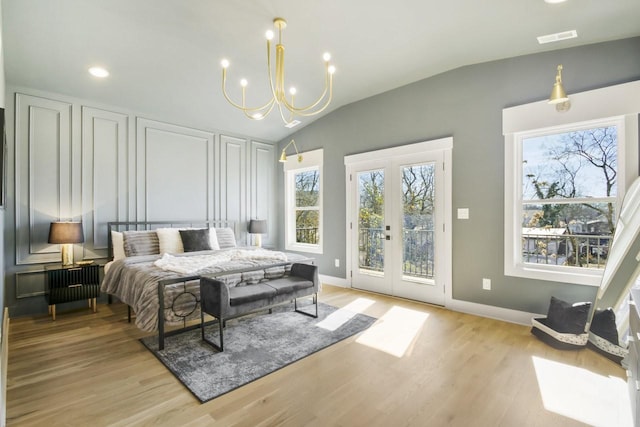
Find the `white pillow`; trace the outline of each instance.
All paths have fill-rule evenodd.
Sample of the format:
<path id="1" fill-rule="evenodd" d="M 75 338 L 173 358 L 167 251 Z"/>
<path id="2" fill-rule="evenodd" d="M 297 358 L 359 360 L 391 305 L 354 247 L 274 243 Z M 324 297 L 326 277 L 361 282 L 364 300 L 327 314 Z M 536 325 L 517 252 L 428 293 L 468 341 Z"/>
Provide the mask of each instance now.
<path id="1" fill-rule="evenodd" d="M 161 254 L 170 253 L 183 253 L 184 249 L 182 241 L 180 236 L 179 229 L 175 228 L 160 228 L 155 230 L 158 236 L 159 242 L 159 249 Z"/>
<path id="2" fill-rule="evenodd" d="M 124 242 L 123 232 L 111 231 L 111 235 L 113 255 L 114 260 L 125 259 Z"/>
<path id="3" fill-rule="evenodd" d="M 219 243 L 217 238 L 216 229 L 214 228 L 210 228 L 209 230 L 210 244 L 212 250 L 220 250 L 220 248 Z"/>

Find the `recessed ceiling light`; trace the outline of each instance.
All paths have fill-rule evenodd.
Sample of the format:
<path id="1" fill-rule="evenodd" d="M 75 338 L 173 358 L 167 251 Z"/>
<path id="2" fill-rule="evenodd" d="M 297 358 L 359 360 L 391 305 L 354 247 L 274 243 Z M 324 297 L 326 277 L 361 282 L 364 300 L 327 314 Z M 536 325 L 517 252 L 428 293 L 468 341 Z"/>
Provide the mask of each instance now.
<path id="1" fill-rule="evenodd" d="M 566 1 L 567 0 L 543 0 L 547 3 L 552 4 L 562 3 Z"/>
<path id="2" fill-rule="evenodd" d="M 91 75 L 92 75 L 96 77 L 103 78 L 109 76 L 109 72 L 104 68 L 100 67 L 92 67 L 88 70 Z"/>
<path id="3" fill-rule="evenodd" d="M 538 43 L 542 44 L 554 42 L 575 38 L 577 37 L 577 32 L 578 31 L 574 30 L 567 31 L 551 34 L 540 36 L 537 37 Z"/>

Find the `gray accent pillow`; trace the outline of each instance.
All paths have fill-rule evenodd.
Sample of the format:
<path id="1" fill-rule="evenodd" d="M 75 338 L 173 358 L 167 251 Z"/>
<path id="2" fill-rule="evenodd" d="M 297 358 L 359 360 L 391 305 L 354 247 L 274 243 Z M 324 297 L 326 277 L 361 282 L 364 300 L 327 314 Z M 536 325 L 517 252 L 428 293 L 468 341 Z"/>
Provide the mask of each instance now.
<path id="1" fill-rule="evenodd" d="M 581 334 L 585 333 L 585 328 L 592 303 L 588 302 L 569 303 L 551 296 L 550 304 L 547 316 L 547 326 L 560 333 Z"/>
<path id="2" fill-rule="evenodd" d="M 125 255 L 126 257 L 144 255 L 159 254 L 159 242 L 157 234 L 155 231 L 123 231 L 123 243 Z"/>
<path id="3" fill-rule="evenodd" d="M 237 247 L 234 232 L 232 229 L 227 227 L 228 228 L 216 228 L 215 230 L 217 237 L 218 242 L 220 249 L 233 248 Z"/>
<path id="4" fill-rule="evenodd" d="M 179 231 L 184 249 L 185 252 L 189 252 L 205 250 L 211 250 L 211 247 L 209 233 L 209 228 L 203 229 L 193 229 L 179 230 Z"/>

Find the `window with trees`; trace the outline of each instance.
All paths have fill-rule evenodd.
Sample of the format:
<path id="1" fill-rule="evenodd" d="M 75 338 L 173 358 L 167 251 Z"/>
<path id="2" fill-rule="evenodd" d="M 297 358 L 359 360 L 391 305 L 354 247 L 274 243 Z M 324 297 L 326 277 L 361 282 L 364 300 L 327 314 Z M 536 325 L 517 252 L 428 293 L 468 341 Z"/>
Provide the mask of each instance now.
<path id="1" fill-rule="evenodd" d="M 286 185 L 285 189 L 286 211 L 286 227 L 285 231 L 286 249 L 318 253 L 322 253 L 322 159 L 323 155 L 322 150 L 315 150 L 311 152 L 303 153 L 301 162 L 297 162 L 297 158 L 289 160 L 285 165 L 285 173 Z"/>
<path id="2" fill-rule="evenodd" d="M 619 122 L 613 121 L 554 131 L 550 133 L 521 135 L 517 138 L 522 154 L 522 188 L 520 204 L 522 221 L 521 252 L 523 262 L 529 264 L 539 264 L 579 268 L 591 268 L 600 269 L 604 267 L 615 227 L 615 214 L 617 201 L 618 151 L 618 132 Z"/>

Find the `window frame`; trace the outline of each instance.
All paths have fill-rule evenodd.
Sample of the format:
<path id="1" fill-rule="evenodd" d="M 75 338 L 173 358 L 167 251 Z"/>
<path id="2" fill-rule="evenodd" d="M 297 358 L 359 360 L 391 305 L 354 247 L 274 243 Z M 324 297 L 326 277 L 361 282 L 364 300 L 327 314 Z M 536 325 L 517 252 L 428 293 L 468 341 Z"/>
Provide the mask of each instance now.
<path id="1" fill-rule="evenodd" d="M 573 104 L 572 109 L 567 112 L 556 112 L 554 108 L 545 101 L 518 106 L 503 110 L 503 131 L 505 144 L 504 269 L 505 276 L 509 276 L 599 287 L 604 269 L 599 269 L 526 263 L 522 259 L 522 231 L 521 216 L 523 204 L 522 195 L 522 141 L 527 138 L 607 126 L 616 126 L 618 134 L 617 161 L 617 170 L 616 219 L 619 214 L 622 200 L 626 190 L 638 173 L 638 114 L 640 102 L 631 98 L 640 96 L 640 81 L 577 94 L 570 96 Z"/>
<path id="2" fill-rule="evenodd" d="M 284 193 L 285 207 L 285 249 L 294 251 L 323 254 L 323 181 L 324 177 L 323 168 L 323 149 L 316 150 L 300 153 L 302 157 L 302 161 L 298 163 L 298 155 L 287 156 L 287 161 L 284 166 L 285 194 Z M 302 243 L 296 242 L 296 211 L 301 210 L 296 205 L 295 177 L 298 173 L 316 170 L 319 172 L 319 194 L 317 208 L 310 209 L 306 206 L 303 210 L 318 210 L 318 234 L 319 238 L 317 244 Z"/>

